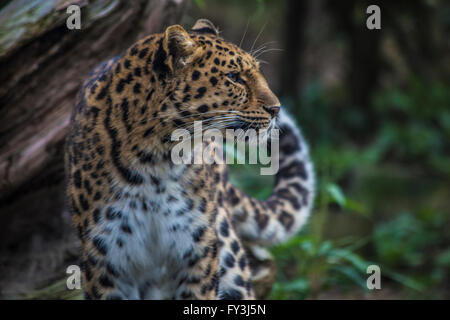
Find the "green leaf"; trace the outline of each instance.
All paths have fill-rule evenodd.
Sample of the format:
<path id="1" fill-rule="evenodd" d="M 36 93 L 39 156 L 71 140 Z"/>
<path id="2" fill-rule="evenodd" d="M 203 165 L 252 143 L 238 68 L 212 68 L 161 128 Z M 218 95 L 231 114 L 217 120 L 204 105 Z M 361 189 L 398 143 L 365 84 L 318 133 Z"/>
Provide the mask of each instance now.
<path id="1" fill-rule="evenodd" d="M 363 258 L 356 254 L 346 249 L 334 249 L 330 255 L 331 261 L 335 263 L 338 263 L 338 259 L 337 261 L 336 258 L 341 259 L 348 262 L 355 268 L 361 272 L 365 273 L 368 265 L 372 264 L 371 263 L 363 259 Z"/>
<path id="2" fill-rule="evenodd" d="M 381 271 L 382 275 L 384 275 L 396 281 L 405 286 L 418 291 L 423 291 L 424 289 L 424 285 L 410 277 L 405 276 L 401 274 L 397 273 L 385 268 L 382 268 Z"/>
<path id="3" fill-rule="evenodd" d="M 445 267 L 450 268 L 450 249 L 445 251 L 440 254 L 439 255 L 436 260 L 436 263 L 441 266 Z"/>
<path id="4" fill-rule="evenodd" d="M 307 280 L 305 279 L 299 278 L 289 283 L 284 283 L 283 286 L 284 290 L 288 291 L 299 292 L 303 292 L 309 289 L 309 284 Z"/>
<path id="5" fill-rule="evenodd" d="M 195 4 L 200 8 L 204 8 L 205 6 L 205 0 L 194 0 Z"/>
<path id="6" fill-rule="evenodd" d="M 369 217 L 369 212 L 367 208 L 367 207 L 362 204 L 352 200 L 348 199 L 347 199 L 344 207 L 349 210 L 356 213 L 363 215 L 361 216 Z"/>
<path id="7" fill-rule="evenodd" d="M 331 183 L 330 182 L 327 186 L 327 191 L 331 198 L 333 200 L 337 203 L 343 207 L 344 207 L 347 201 L 347 200 L 341 189 L 338 185 Z"/>
<path id="8" fill-rule="evenodd" d="M 347 266 L 337 265 L 339 266 L 335 266 L 331 269 L 336 272 L 340 273 L 350 280 L 358 285 L 364 289 L 367 289 L 366 280 L 359 271 L 353 268 L 354 267 Z"/>

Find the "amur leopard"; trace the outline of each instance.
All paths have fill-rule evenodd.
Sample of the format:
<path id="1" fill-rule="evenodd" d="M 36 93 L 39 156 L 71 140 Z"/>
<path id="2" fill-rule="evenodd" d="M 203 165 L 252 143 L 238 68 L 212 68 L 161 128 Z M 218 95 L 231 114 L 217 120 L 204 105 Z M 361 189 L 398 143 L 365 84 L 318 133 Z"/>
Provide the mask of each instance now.
<path id="1" fill-rule="evenodd" d="M 81 262 L 85 299 L 249 299 L 260 298 L 267 293 L 273 279 L 273 262 L 267 250 L 262 247 L 285 241 L 305 224 L 311 210 L 314 194 L 314 173 L 307 146 L 298 128 L 284 110 L 280 110 L 280 102 L 270 89 L 254 57 L 237 46 L 224 40 L 210 21 L 200 18 L 189 33 L 179 25 L 170 26 L 163 33 L 151 35 L 132 45 L 123 55 L 111 59 L 95 68 L 81 88 L 73 114 L 66 149 L 67 200 L 82 246 Z M 260 201 L 245 194 L 229 182 L 226 164 L 174 164 L 169 156 L 173 144 L 169 135 L 175 128 L 188 128 L 197 119 L 210 126 L 220 123 L 222 128 L 244 128 L 267 129 L 275 123 L 280 127 L 279 171 L 276 175 L 273 193 L 267 200 Z M 269 279 L 268 288 L 255 290 L 259 281 Z"/>

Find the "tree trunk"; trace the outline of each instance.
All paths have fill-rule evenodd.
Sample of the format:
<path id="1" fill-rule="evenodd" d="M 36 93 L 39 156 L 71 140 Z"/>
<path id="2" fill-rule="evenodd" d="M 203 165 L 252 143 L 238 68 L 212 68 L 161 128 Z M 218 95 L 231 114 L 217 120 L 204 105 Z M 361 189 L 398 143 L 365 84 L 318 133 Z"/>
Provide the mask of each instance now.
<path id="1" fill-rule="evenodd" d="M 14 0 L 0 6 L 0 232 L 0 298 L 13 298 L 64 274 L 67 266 L 76 261 L 76 242 L 68 213 L 64 206 L 64 193 L 63 146 L 70 115 L 77 91 L 91 69 L 101 61 L 120 53 L 144 35 L 162 31 L 164 27 L 180 20 L 185 4 L 180 0 L 89 0 L 70 1 L 62 0 Z M 66 27 L 67 5 L 75 3 L 81 7 L 81 30 L 70 30 Z"/>
<path id="2" fill-rule="evenodd" d="M 362 144 L 366 143 L 371 140 L 379 125 L 379 120 L 376 115 L 372 102 L 373 95 L 379 86 L 380 71 L 382 66 L 381 47 L 381 34 L 380 30 L 368 30 L 366 27 L 366 18 L 369 17 L 365 14 L 367 7 L 372 3 L 367 0 L 350 0 L 338 2 L 338 1 L 329 0 L 326 2 L 331 16 L 334 20 L 338 29 L 347 36 L 349 55 L 349 64 L 346 82 L 349 90 L 351 105 L 346 107 L 347 112 L 351 112 L 357 116 L 348 125 L 350 133 L 357 143 Z"/>
<path id="3" fill-rule="evenodd" d="M 302 73 L 301 66 L 302 57 L 305 45 L 305 34 L 304 30 L 306 25 L 309 2 L 304 0 L 288 0 L 285 4 L 285 22 L 283 32 L 283 55 L 281 55 L 280 83 L 281 83 L 279 92 L 280 96 L 285 96 L 295 98 L 299 96 L 300 92 L 301 77 Z"/>

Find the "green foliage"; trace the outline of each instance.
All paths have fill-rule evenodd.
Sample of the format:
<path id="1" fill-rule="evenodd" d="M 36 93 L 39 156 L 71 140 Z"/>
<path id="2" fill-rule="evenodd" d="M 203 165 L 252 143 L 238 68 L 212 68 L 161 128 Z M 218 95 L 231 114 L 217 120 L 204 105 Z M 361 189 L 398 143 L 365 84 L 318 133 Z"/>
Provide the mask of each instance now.
<path id="1" fill-rule="evenodd" d="M 340 247 L 330 241 L 319 241 L 311 236 L 299 235 L 276 247 L 272 248 L 272 252 L 276 257 L 279 270 L 279 280 L 275 285 L 272 293 L 271 298 L 276 299 L 303 299 L 316 296 L 324 290 L 338 284 L 346 286 L 353 284 L 366 289 L 366 281 L 364 277 L 367 267 L 370 263 L 354 252 L 355 246 L 348 246 Z M 289 279 L 285 274 L 296 273 L 295 278 Z"/>
<path id="2" fill-rule="evenodd" d="M 428 83 L 412 78 L 405 89 L 393 88 L 379 92 L 374 99 L 374 103 L 378 116 L 383 119 L 382 125 L 379 134 L 375 143 L 383 154 L 398 161 L 407 162 L 420 162 L 424 165 L 440 173 L 450 174 L 450 165 L 448 143 L 450 139 L 450 86 L 440 83 Z"/>
<path id="3" fill-rule="evenodd" d="M 366 269 L 369 264 L 380 265 L 382 276 L 382 288 L 392 289 L 394 298 L 437 298 L 450 297 L 447 284 L 450 280 L 450 213 L 450 85 L 442 80 L 427 80 L 411 75 L 417 68 L 411 68 L 409 59 L 404 56 L 404 48 L 393 39 L 399 50 L 397 59 L 383 59 L 387 64 L 380 65 L 380 78 L 370 100 L 363 106 L 352 105 L 354 87 L 348 80 L 349 70 L 342 69 L 344 78 L 332 84 L 308 78 L 308 83 L 297 96 L 281 97 L 283 108 L 288 108 L 297 120 L 310 147 L 317 177 L 317 193 L 315 206 L 306 228 L 287 242 L 271 249 L 276 259 L 278 273 L 271 299 L 302 299 L 322 297 L 330 292 L 340 291 L 338 295 L 349 291 L 353 297 L 375 294 L 366 288 Z M 245 27 L 245 20 L 249 19 L 251 24 L 262 26 L 270 19 L 282 18 L 276 0 L 254 0 L 250 1 L 224 0 L 220 2 L 234 7 L 233 15 L 243 17 L 236 34 L 240 38 Z M 232 165 L 230 177 L 235 185 L 259 199 L 267 199 L 273 188 L 273 177 L 259 176 L 258 166 Z M 306 30 L 308 46 L 307 56 L 317 48 L 325 48 L 321 41 L 328 40 L 315 35 L 316 30 Z M 344 51 L 352 51 L 344 37 L 337 29 L 337 41 Z M 364 24 L 365 12 L 358 7 L 353 18 Z M 389 48 L 382 43 L 383 52 L 394 56 L 397 48 Z M 428 7 L 441 7 L 441 1 L 425 1 Z M 195 1 L 204 8 L 214 4 L 211 0 Z M 444 10 L 436 17 L 448 26 Z M 395 72 L 406 67 L 409 79 Z M 405 7 L 403 16 L 410 19 L 414 16 Z M 314 67 L 303 67 L 307 74 L 313 74 Z M 417 38 L 418 48 L 422 48 L 422 40 L 420 32 Z M 431 68 L 429 73 L 436 73 L 435 79 L 445 79 Z M 388 71 L 385 67 L 390 64 L 397 68 Z M 433 33 L 433 39 L 438 39 L 440 35 Z M 267 27 L 263 34 L 271 33 Z M 258 29 L 253 31 L 254 36 L 259 33 Z M 410 7 L 416 10 L 422 5 Z M 346 63 L 353 58 L 347 56 Z M 423 47 L 424 55 L 428 49 Z"/>
<path id="4" fill-rule="evenodd" d="M 408 212 L 404 212 L 390 221 L 379 225 L 375 231 L 374 236 L 374 241 L 375 247 L 378 257 L 384 261 L 388 265 L 392 267 L 404 265 L 417 266 L 423 264 L 426 254 L 425 250 L 428 245 L 432 245 L 438 241 L 438 235 L 430 230 L 427 230 L 427 225 Z"/>
<path id="5" fill-rule="evenodd" d="M 413 79 L 403 88 L 390 88 L 378 91 L 374 98 L 374 115 L 379 121 L 378 129 L 368 143 L 361 145 L 355 143 L 349 129 L 357 124 L 364 128 L 369 120 L 352 113 L 354 109 L 344 112 L 342 105 L 348 100 L 345 91 L 340 88 L 325 89 L 317 83 L 307 86 L 298 99 L 284 99 L 284 105 L 293 110 L 305 136 L 309 141 L 318 181 L 316 203 L 307 228 L 287 242 L 271 249 L 277 264 L 277 279 L 271 295 L 272 299 L 303 299 L 319 297 L 338 288 L 340 292 L 349 292 L 356 297 L 373 294 L 366 288 L 367 266 L 373 264 L 380 266 L 382 275 L 382 289 L 386 286 L 396 290 L 396 297 L 423 298 L 441 297 L 450 273 L 450 236 L 447 231 L 450 225 L 449 202 L 450 161 L 448 143 L 450 139 L 450 87 L 440 83 L 427 83 Z M 231 177 L 233 182 L 250 194 L 262 199 L 266 198 L 272 190 L 273 181 L 266 177 L 261 178 L 255 168 L 251 169 L 247 166 L 233 166 Z"/>
<path id="6" fill-rule="evenodd" d="M 320 233 L 322 229 L 308 230 L 294 237 L 287 242 L 271 249 L 276 259 L 278 266 L 278 280 L 272 292 L 271 299 L 295 299 L 316 298 L 319 294 L 336 287 L 342 290 L 354 288 L 358 288 L 363 294 L 370 294 L 366 284 L 367 276 L 367 267 L 373 264 L 380 265 L 384 278 L 416 292 L 423 292 L 425 285 L 424 281 L 418 281 L 413 277 L 395 271 L 396 264 L 389 263 L 392 252 L 396 258 L 407 259 L 407 266 L 417 266 L 417 252 L 432 244 L 430 237 L 437 241 L 437 237 L 429 232 L 422 236 L 415 233 L 419 228 L 423 231 L 424 226 L 415 224 L 411 229 L 403 228 L 405 223 L 410 226 L 404 219 L 409 220 L 411 216 L 400 216 L 398 219 L 375 228 L 373 234 L 361 238 L 349 237 L 343 237 L 335 241 L 327 240 L 322 240 Z M 338 203 L 343 209 L 349 200 L 336 185 L 330 184 L 325 187 L 329 203 Z M 377 253 L 371 262 L 358 251 L 370 243 L 374 243 L 377 247 Z M 441 265 L 446 265 L 447 253 L 443 253 L 441 260 Z M 317 214 L 321 216 L 327 207 L 323 207 Z M 285 276 L 294 274 L 293 278 Z M 318 220 L 322 223 L 327 223 L 326 221 Z M 407 253 L 407 257 L 402 255 Z"/>
<path id="7" fill-rule="evenodd" d="M 205 6 L 205 0 L 194 0 L 194 3 L 200 8 L 204 8 Z"/>
<path id="8" fill-rule="evenodd" d="M 358 213 L 362 215 L 367 215 L 368 211 L 366 207 L 362 204 L 355 201 L 347 198 L 343 193 L 343 192 L 339 186 L 335 184 L 331 183 L 327 185 L 327 192 L 328 192 L 331 199 L 333 201 L 340 205 L 341 207 L 346 209 L 350 211 Z"/>

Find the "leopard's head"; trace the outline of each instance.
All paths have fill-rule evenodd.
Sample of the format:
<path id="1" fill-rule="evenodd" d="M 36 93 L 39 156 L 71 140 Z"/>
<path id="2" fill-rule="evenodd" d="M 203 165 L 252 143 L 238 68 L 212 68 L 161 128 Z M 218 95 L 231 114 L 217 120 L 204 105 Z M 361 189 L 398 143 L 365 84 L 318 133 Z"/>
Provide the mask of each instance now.
<path id="1" fill-rule="evenodd" d="M 160 47 L 156 53 L 153 63 L 153 68 L 166 87 L 166 97 L 159 102 L 160 113 L 167 113 L 174 127 L 191 129 L 194 121 L 201 120 L 204 127 L 223 129 L 230 128 L 239 128 L 244 129 L 253 128 L 258 130 L 269 128 L 280 109 L 280 103 L 278 99 L 269 87 L 259 68 L 259 63 L 253 56 L 232 43 L 226 41 L 220 37 L 217 29 L 211 22 L 205 19 L 201 19 L 196 22 L 189 34 L 182 26 L 176 25 L 168 27 L 162 35 Z"/>

